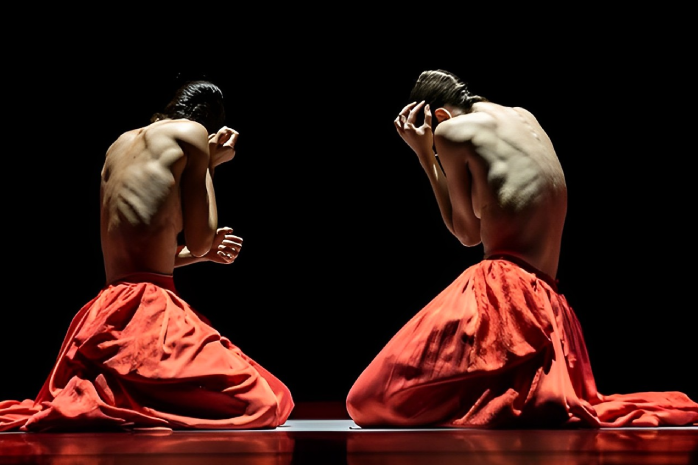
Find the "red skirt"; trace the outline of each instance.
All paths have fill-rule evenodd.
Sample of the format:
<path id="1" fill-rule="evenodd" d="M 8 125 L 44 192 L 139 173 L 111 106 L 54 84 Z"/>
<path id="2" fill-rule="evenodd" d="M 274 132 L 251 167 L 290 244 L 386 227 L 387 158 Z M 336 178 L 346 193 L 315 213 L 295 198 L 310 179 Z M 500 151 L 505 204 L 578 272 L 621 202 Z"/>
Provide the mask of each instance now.
<path id="1" fill-rule="evenodd" d="M 357 379 L 348 394 L 346 407 L 354 422 L 363 427 L 396 426 L 402 427 L 425 426 L 507 428 L 577 426 L 600 427 L 679 425 L 698 424 L 698 404 L 680 392 L 647 392 L 606 396 L 598 394 L 579 320 L 563 295 L 559 293 L 553 280 L 519 260 L 507 257 L 485 260 L 467 269 L 398 331 Z"/>
<path id="2" fill-rule="evenodd" d="M 47 431 L 109 428 L 224 429 L 249 429 L 274 428 L 286 422 L 294 406 L 290 391 L 282 382 L 249 357 L 212 327 L 207 320 L 177 295 L 172 276 L 142 273 L 108 285 L 73 318 L 54 367 L 36 399 L 20 401 L 12 400 L 0 402 L 0 431 Z"/>

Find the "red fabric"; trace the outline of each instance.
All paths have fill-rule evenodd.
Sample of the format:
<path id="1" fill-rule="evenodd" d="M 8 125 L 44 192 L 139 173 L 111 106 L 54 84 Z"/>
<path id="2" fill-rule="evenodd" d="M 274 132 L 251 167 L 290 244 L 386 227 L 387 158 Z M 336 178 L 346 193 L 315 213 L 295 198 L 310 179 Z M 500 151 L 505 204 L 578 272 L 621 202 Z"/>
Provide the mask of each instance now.
<path id="1" fill-rule="evenodd" d="M 143 273 L 107 286 L 77 313 L 70 326 L 53 369 L 35 400 L 0 402 L 0 431 L 48 431 L 90 428 L 241 429 L 273 428 L 285 423 L 294 406 L 290 391 L 283 383 L 222 336 L 200 315 L 178 296 L 171 276 Z"/>
<path id="2" fill-rule="evenodd" d="M 698 404 L 681 392 L 647 392 L 606 396 L 598 393 L 579 321 L 564 296 L 557 291 L 555 282 L 518 260 L 499 258 L 484 261 L 467 269 L 399 330 L 362 373 L 351 388 L 346 403 L 349 414 L 362 427 L 426 425 L 470 428 L 582 426 L 597 427 L 684 425 L 698 424 Z"/>

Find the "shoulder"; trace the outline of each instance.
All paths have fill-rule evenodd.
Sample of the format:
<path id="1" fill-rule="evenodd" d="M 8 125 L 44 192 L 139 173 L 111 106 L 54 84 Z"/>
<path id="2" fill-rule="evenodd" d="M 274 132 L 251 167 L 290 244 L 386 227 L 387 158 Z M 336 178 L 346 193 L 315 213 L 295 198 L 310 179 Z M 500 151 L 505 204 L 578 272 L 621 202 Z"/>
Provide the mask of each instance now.
<path id="1" fill-rule="evenodd" d="M 489 102 L 481 102 L 474 105 L 477 113 L 490 116 L 497 124 L 504 125 L 517 125 L 522 123 L 526 124 L 532 121 L 536 121 L 535 117 L 530 111 L 525 108 L 517 106 L 505 106 Z"/>
<path id="2" fill-rule="evenodd" d="M 534 115 L 526 109 L 521 107 L 511 107 L 489 102 L 479 102 L 474 104 L 470 113 L 457 116 L 437 125 L 434 134 L 435 138 L 439 138 L 446 142 L 470 142 L 477 146 L 484 146 L 501 139 L 510 137 L 520 132 L 527 127 L 536 127 L 540 131 L 539 125 Z"/>
<path id="3" fill-rule="evenodd" d="M 456 116 L 438 124 L 434 132 L 435 139 L 439 139 L 445 142 L 458 143 L 471 142 L 477 144 L 483 142 L 481 139 L 489 133 L 497 132 L 498 118 L 486 107 L 481 107 L 481 103 L 473 105 L 473 110 L 469 113 Z"/>
<path id="4" fill-rule="evenodd" d="M 186 119 L 178 119 L 176 120 L 163 120 L 152 123 L 145 129 L 152 133 L 164 133 L 176 139 L 182 140 L 186 142 L 193 142 L 203 140 L 208 140 L 208 135 L 207 131 L 203 125 L 194 121 Z"/>
<path id="5" fill-rule="evenodd" d="M 208 135 L 207 131 L 203 125 L 197 122 L 185 119 L 179 119 L 175 120 L 167 120 L 157 121 L 144 128 L 144 139 L 147 146 L 159 153 L 175 145 L 186 154 L 204 153 L 208 153 Z"/>

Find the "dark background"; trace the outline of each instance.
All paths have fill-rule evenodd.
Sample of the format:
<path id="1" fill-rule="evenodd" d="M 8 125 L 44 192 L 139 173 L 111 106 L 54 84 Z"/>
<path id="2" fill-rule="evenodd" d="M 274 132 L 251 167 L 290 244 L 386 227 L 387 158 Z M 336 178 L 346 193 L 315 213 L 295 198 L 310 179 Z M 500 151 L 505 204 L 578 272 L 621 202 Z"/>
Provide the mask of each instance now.
<path id="1" fill-rule="evenodd" d="M 104 152 L 119 133 L 142 125 L 167 102 L 175 88 L 186 79 L 208 78 L 222 86 L 227 101 L 228 125 L 241 132 L 235 159 L 215 172 L 220 224 L 232 226 L 245 242 L 241 255 L 233 265 L 200 264 L 177 270 L 174 277 L 180 293 L 227 337 L 288 385 L 297 401 L 343 400 L 354 379 L 399 328 L 482 254 L 481 248 L 465 249 L 447 232 L 418 159 L 397 135 L 392 121 L 406 102 L 412 84 L 422 69 L 446 68 L 466 79 L 472 91 L 504 105 L 524 106 L 535 114 L 552 139 L 568 179 L 569 207 L 558 277 L 562 289 L 581 321 L 600 393 L 679 390 L 697 399 L 695 301 L 695 110 L 692 104 L 694 51 L 673 21 L 678 13 L 664 18 L 648 18 L 648 24 L 618 23 L 601 15 L 572 28 L 566 21 L 510 28 L 490 19 L 479 32 L 464 26 L 461 19 L 438 33 L 422 24 L 387 31 L 378 20 L 344 27 L 287 25 L 208 41 L 162 38 L 145 43 L 102 46 L 95 36 L 42 36 L 40 49 L 27 45 L 8 47 L 4 73 L 3 233 L 5 264 L 0 353 L 0 399 L 34 398 L 48 374 L 73 315 L 100 290 L 104 279 L 98 228 L 98 184 Z"/>

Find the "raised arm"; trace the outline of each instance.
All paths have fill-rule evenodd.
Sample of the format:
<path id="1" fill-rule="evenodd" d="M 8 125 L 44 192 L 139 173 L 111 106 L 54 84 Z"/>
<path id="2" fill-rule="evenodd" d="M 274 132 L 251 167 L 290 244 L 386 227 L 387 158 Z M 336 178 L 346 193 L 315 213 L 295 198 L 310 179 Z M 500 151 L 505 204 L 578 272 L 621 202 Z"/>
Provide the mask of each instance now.
<path id="1" fill-rule="evenodd" d="M 452 234 L 465 246 L 471 247 L 481 244 L 480 212 L 476 210 L 475 205 L 479 203 L 474 197 L 475 187 L 474 173 L 471 169 L 470 162 L 474 157 L 474 148 L 470 142 L 455 142 L 440 133 L 446 122 L 439 125 L 435 135 L 435 144 L 440 154 L 440 160 L 444 170 L 448 173 L 447 185 L 450 210 L 442 209 L 442 215 L 449 214 L 448 218 L 444 218 Z M 459 118 L 468 118 L 468 114 Z M 486 182 L 482 179 L 479 183 Z"/>
<path id="2" fill-rule="evenodd" d="M 181 175 L 181 198 L 185 244 L 190 253 L 196 257 L 202 257 L 210 251 L 218 226 L 218 219 L 217 206 L 210 168 L 211 156 L 209 152 L 209 139 L 205 128 L 197 123 L 189 122 L 181 126 L 178 139 L 186 156 L 186 165 Z"/>
<path id="3" fill-rule="evenodd" d="M 200 255 L 192 251 L 192 244 L 187 235 L 187 218 L 193 218 L 187 215 L 187 209 L 184 199 L 189 195 L 189 191 L 184 191 L 185 187 L 183 182 L 183 203 L 185 227 L 185 239 L 186 245 L 180 247 L 175 258 L 175 267 L 182 266 L 203 261 L 210 261 L 226 264 L 232 263 L 237 257 L 242 247 L 242 238 L 232 234 L 232 228 L 226 227 L 216 229 L 215 234 L 206 251 Z M 217 206 L 213 181 L 213 174 L 216 167 L 233 159 L 235 155 L 235 146 L 239 133 L 231 128 L 223 127 L 214 134 L 208 135 L 207 158 L 208 162 L 205 176 L 206 198 L 206 204 L 209 213 L 208 226 L 217 226 Z M 198 159 L 188 160 L 187 171 L 190 161 L 196 163 Z M 202 221 L 203 217 L 194 217 L 196 221 Z M 196 224 L 189 227 L 196 232 Z M 195 187 L 193 192 L 198 192 Z M 192 182 L 196 184 L 195 178 Z"/>
<path id="4" fill-rule="evenodd" d="M 434 142 L 432 128 L 432 114 L 428 106 L 423 101 L 408 104 L 401 110 L 394 123 L 398 133 L 416 154 L 422 167 L 427 175 L 446 226 L 453 235 L 454 233 L 452 218 L 452 206 L 448 190 L 445 174 L 434 150 Z M 416 126 L 417 115 L 424 108 L 424 121 L 420 126 Z"/>

